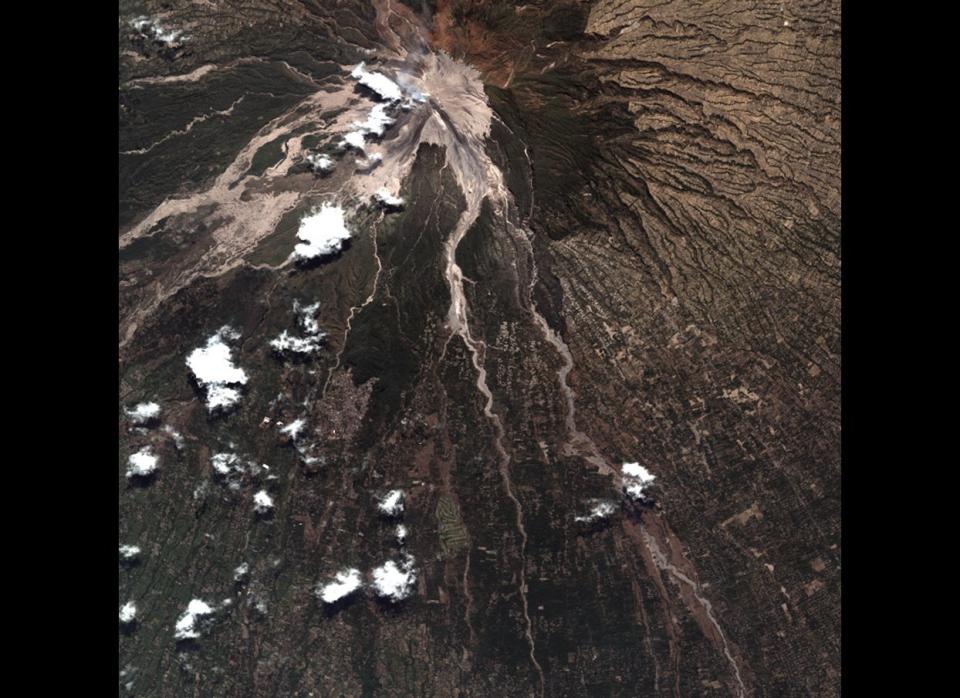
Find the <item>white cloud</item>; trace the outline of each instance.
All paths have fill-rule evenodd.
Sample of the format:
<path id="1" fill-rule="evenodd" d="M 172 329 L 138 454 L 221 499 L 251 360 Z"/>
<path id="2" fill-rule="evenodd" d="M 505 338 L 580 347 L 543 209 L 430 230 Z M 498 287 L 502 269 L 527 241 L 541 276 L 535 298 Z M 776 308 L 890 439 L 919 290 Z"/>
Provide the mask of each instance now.
<path id="1" fill-rule="evenodd" d="M 133 690 L 136 680 L 135 675 L 138 670 L 137 667 L 127 663 L 124 668 L 119 673 L 119 679 L 127 679 L 123 685 L 125 689 L 129 692 Z"/>
<path id="2" fill-rule="evenodd" d="M 328 155 L 310 153 L 306 155 L 306 160 L 314 171 L 324 173 L 332 171 L 335 167 L 335 163 Z"/>
<path id="3" fill-rule="evenodd" d="M 166 30 L 157 25 L 155 33 L 155 39 L 169 46 L 179 43 L 178 41 L 183 34 L 182 30 Z"/>
<path id="4" fill-rule="evenodd" d="M 621 471 L 623 475 L 635 478 L 647 479 L 652 480 L 653 476 L 642 466 L 635 462 L 623 463 Z"/>
<path id="5" fill-rule="evenodd" d="M 198 622 L 202 617 L 211 615 L 214 611 L 208 604 L 198 599 L 194 599 L 189 602 L 187 609 L 179 618 L 176 623 L 175 630 L 175 638 L 179 640 L 198 638 L 201 633 Z"/>
<path id="6" fill-rule="evenodd" d="M 278 337 L 270 341 L 270 345 L 273 350 L 281 355 L 294 354 L 306 356 L 316 353 L 322 348 L 323 341 L 323 336 L 311 336 L 306 338 L 302 338 L 292 335 L 285 329 Z"/>
<path id="7" fill-rule="evenodd" d="M 298 324 L 307 336 L 303 337 L 294 336 L 285 330 L 276 338 L 269 343 L 274 351 L 282 356 L 293 354 L 308 356 L 317 352 L 322 348 L 327 335 L 320 330 L 319 324 L 314 317 L 320 306 L 319 302 L 311 305 L 302 306 L 295 299 L 293 308 L 298 320 Z"/>
<path id="8" fill-rule="evenodd" d="M 233 578 L 235 582 L 240 582 L 246 579 L 249 575 L 249 565 L 246 561 L 237 566 L 234 570 Z"/>
<path id="9" fill-rule="evenodd" d="M 257 596 L 252 596 L 250 601 L 257 612 L 262 616 L 266 616 L 268 612 L 268 606 L 266 600 L 261 597 Z"/>
<path id="10" fill-rule="evenodd" d="M 636 501 L 645 501 L 647 498 L 645 491 L 656 478 L 647 469 L 635 462 L 633 463 L 624 463 L 621 470 L 623 478 L 623 489 L 628 497 Z"/>
<path id="11" fill-rule="evenodd" d="M 119 617 L 120 622 L 126 625 L 133 623 L 136 619 L 137 611 L 135 603 L 133 601 L 129 601 L 120 608 Z"/>
<path id="12" fill-rule="evenodd" d="M 239 339 L 239 334 L 228 326 L 224 326 L 216 333 L 209 338 L 205 346 L 194 350 L 187 358 L 186 363 L 198 383 L 206 392 L 206 403 L 209 412 L 230 408 L 239 402 L 241 396 L 239 389 L 232 386 L 241 386 L 247 384 L 248 378 L 244 370 L 234 365 L 230 348 L 226 341 Z"/>
<path id="13" fill-rule="evenodd" d="M 260 490 L 253 496 L 254 506 L 254 511 L 259 514 L 264 514 L 272 510 L 274 506 L 273 498 L 264 490 Z"/>
<path id="14" fill-rule="evenodd" d="M 346 226 L 344 216 L 344 211 L 341 207 L 324 203 L 318 211 L 305 217 L 301 221 L 297 236 L 302 242 L 297 244 L 294 249 L 294 257 L 299 260 L 309 260 L 338 252 L 342 249 L 343 243 L 351 237 L 351 233 Z"/>
<path id="15" fill-rule="evenodd" d="M 616 506 L 611 502 L 607 500 L 592 499 L 587 502 L 590 506 L 590 510 L 587 515 L 579 516 L 575 516 L 574 520 L 578 522 L 589 523 L 607 518 L 616 511 Z"/>
<path id="16" fill-rule="evenodd" d="M 388 561 L 381 566 L 376 568 L 372 572 L 373 581 L 372 585 L 375 592 L 379 597 L 395 602 L 408 598 L 412 594 L 414 584 L 417 578 L 414 566 L 414 558 L 408 554 L 399 564 L 393 561 Z"/>
<path id="17" fill-rule="evenodd" d="M 391 208 L 400 208 L 405 204 L 404 199 L 393 195 L 385 188 L 380 188 L 374 195 L 377 200 L 386 207 Z"/>
<path id="18" fill-rule="evenodd" d="M 142 426 L 150 423 L 158 418 L 161 410 L 159 404 L 152 402 L 144 402 L 137 404 L 134 408 L 126 410 L 126 414 L 133 424 Z"/>
<path id="19" fill-rule="evenodd" d="M 301 444 L 296 444 L 296 448 L 300 456 L 302 463 L 307 466 L 312 466 L 316 465 L 319 467 L 325 465 L 325 457 L 312 455 L 311 454 L 317 446 L 316 444 Z"/>
<path id="20" fill-rule="evenodd" d="M 372 153 L 363 159 L 356 159 L 356 164 L 360 170 L 366 171 L 371 169 L 382 162 L 383 156 L 379 153 Z"/>
<path id="21" fill-rule="evenodd" d="M 206 496 L 209 489 L 207 481 L 202 481 L 194 490 L 192 494 L 194 500 L 198 500 L 198 501 Z"/>
<path id="22" fill-rule="evenodd" d="M 398 73 L 396 82 L 408 96 L 402 107 L 407 110 L 411 108 L 413 101 L 421 104 L 425 103 L 430 95 L 420 90 L 414 83 L 410 76 L 403 73 Z"/>
<path id="23" fill-rule="evenodd" d="M 237 404 L 241 397 L 241 393 L 237 388 L 220 385 L 211 385 L 207 387 L 207 401 L 208 411 L 213 412 L 219 409 L 227 409 Z"/>
<path id="24" fill-rule="evenodd" d="M 350 148 L 365 152 L 366 145 L 365 141 L 367 136 L 378 137 L 383 136 L 386 130 L 395 123 L 395 119 L 387 113 L 387 109 L 402 99 L 403 93 L 399 86 L 381 73 L 366 71 L 364 63 L 359 63 L 350 74 L 353 78 L 377 94 L 379 98 L 387 101 L 373 106 L 364 121 L 357 121 L 353 123 L 354 129 L 345 136 L 341 143 L 341 147 Z M 371 158 L 363 166 L 367 168 L 372 167 L 375 163 Z"/>
<path id="25" fill-rule="evenodd" d="M 244 463 L 237 454 L 226 452 L 213 454 L 210 459 L 211 466 L 216 474 L 223 478 L 228 478 L 232 476 L 242 476 L 246 469 Z"/>
<path id="26" fill-rule="evenodd" d="M 398 524 L 395 529 L 395 536 L 396 540 L 400 545 L 404 544 L 406 540 L 408 535 L 408 531 L 407 527 L 403 524 Z"/>
<path id="27" fill-rule="evenodd" d="M 346 148 L 352 148 L 364 152 L 366 146 L 364 133 L 361 131 L 350 131 L 343 139 L 340 146 Z"/>
<path id="28" fill-rule="evenodd" d="M 153 454 L 150 446 L 146 446 L 139 451 L 129 456 L 128 461 L 128 467 L 126 473 L 126 478 L 139 477 L 147 477 L 153 474 L 157 470 L 159 459 Z"/>
<path id="29" fill-rule="evenodd" d="M 301 305 L 298 300 L 294 300 L 293 311 L 298 317 L 298 322 L 303 332 L 310 335 L 321 335 L 326 336 L 320 331 L 320 327 L 315 317 L 320 307 L 320 302 L 309 305 Z"/>
<path id="30" fill-rule="evenodd" d="M 119 545 L 119 553 L 121 558 L 126 561 L 131 561 L 137 559 L 141 552 L 140 547 L 135 545 Z"/>
<path id="31" fill-rule="evenodd" d="M 383 99 L 391 102 L 400 100 L 403 95 L 399 86 L 391 80 L 379 72 L 370 72 L 365 69 L 365 63 L 361 62 L 351 73 L 352 77 L 358 80 L 359 83 L 367 87 L 376 93 Z"/>
<path id="32" fill-rule="evenodd" d="M 318 586 L 317 592 L 322 601 L 326 604 L 332 604 L 350 595 L 362 587 L 362 580 L 360 570 L 349 568 L 336 573 L 334 581 L 322 586 Z"/>
<path id="33" fill-rule="evenodd" d="M 404 510 L 404 490 L 396 489 L 390 491 L 378 500 L 378 508 L 381 513 L 387 516 L 396 516 L 402 514 Z"/>
<path id="34" fill-rule="evenodd" d="M 292 439 L 295 440 L 302 430 L 305 425 L 305 420 L 301 418 L 295 420 L 288 425 L 280 428 L 280 432 L 287 435 Z"/>
<path id="35" fill-rule="evenodd" d="M 378 136 L 382 136 L 388 127 L 394 124 L 395 120 L 386 113 L 387 105 L 383 104 L 377 104 L 372 108 L 364 122 L 354 122 L 354 125 L 361 134 L 365 135 Z"/>
<path id="36" fill-rule="evenodd" d="M 179 45 L 186 38 L 181 30 L 166 29 L 153 19 L 147 16 L 138 16 L 128 22 L 145 38 L 148 38 L 171 47 Z"/>
<path id="37" fill-rule="evenodd" d="M 181 433 L 176 430 L 170 425 L 165 425 L 162 430 L 171 437 L 177 450 L 181 450 L 184 448 L 185 442 L 184 438 Z"/>

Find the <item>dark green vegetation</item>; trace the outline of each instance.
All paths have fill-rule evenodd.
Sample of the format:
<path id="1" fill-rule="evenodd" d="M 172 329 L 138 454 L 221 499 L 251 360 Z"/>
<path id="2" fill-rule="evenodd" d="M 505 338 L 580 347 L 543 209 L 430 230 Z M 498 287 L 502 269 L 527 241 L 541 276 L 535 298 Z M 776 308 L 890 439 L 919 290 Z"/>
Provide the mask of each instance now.
<path id="1" fill-rule="evenodd" d="M 547 14 L 543 20 L 543 39 L 569 41 L 582 36 L 587 19 L 588 8 L 585 3 L 574 5 L 562 5 Z"/>
<path id="2" fill-rule="evenodd" d="M 430 338 L 446 313 L 449 303 L 449 293 L 442 275 L 442 248 L 447 233 L 455 224 L 463 205 L 463 199 L 450 176 L 437 175 L 443 164 L 443 153 L 435 147 L 423 146 L 418 154 L 406 190 L 400 193 L 414 203 L 402 213 L 392 217 L 382 226 L 377 239 L 382 268 L 377 297 L 357 315 L 343 357 L 343 365 L 352 370 L 354 383 L 360 384 L 377 377 L 358 447 L 369 448 L 394 426 L 419 376 L 421 367 L 431 346 Z"/>
<path id="3" fill-rule="evenodd" d="M 487 3 L 455 3 L 452 15 L 455 24 L 461 25 L 471 23 L 476 23 L 484 29 L 491 31 L 504 30 L 515 16 L 514 7 L 511 3 L 505 2 Z"/>
<path id="4" fill-rule="evenodd" d="M 263 174 L 266 169 L 275 165 L 281 161 L 283 156 L 282 147 L 284 138 L 279 137 L 266 145 L 259 149 L 252 159 L 250 168 L 246 174 L 253 176 L 259 176 Z"/>

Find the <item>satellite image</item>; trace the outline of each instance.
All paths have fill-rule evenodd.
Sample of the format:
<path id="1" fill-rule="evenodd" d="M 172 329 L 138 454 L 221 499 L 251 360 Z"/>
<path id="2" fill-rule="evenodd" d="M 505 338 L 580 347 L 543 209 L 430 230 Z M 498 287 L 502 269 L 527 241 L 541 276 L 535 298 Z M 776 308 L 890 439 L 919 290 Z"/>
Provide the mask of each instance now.
<path id="1" fill-rule="evenodd" d="M 838 696 L 841 691 L 841 3 L 746 0 L 121 0 L 118 21 L 119 402 L 118 407 L 118 696 L 531 696 Z"/>

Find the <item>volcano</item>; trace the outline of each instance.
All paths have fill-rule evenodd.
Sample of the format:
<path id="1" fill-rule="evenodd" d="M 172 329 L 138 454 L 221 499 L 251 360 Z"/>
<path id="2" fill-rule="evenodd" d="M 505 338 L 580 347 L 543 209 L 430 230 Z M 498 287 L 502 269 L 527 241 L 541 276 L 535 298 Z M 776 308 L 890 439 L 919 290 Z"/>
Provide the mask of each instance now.
<path id="1" fill-rule="evenodd" d="M 549 696 L 834 695 L 840 691 L 840 4 L 649 3 L 642 0 L 412 0 L 217 2 L 120 2 L 119 35 L 119 541 L 143 552 L 120 572 L 119 603 L 136 605 L 136 621 L 120 635 L 121 692 L 149 695 Z M 191 599 L 204 599 L 210 612 L 187 648 L 173 630 Z M 145 452 L 161 464 L 145 482 L 130 483 L 129 462 Z M 318 593 L 349 573 L 349 604 Z M 210 458 L 235 453 L 230 478 L 218 477 Z M 230 391 L 229 410 L 211 407 L 216 391 Z"/>

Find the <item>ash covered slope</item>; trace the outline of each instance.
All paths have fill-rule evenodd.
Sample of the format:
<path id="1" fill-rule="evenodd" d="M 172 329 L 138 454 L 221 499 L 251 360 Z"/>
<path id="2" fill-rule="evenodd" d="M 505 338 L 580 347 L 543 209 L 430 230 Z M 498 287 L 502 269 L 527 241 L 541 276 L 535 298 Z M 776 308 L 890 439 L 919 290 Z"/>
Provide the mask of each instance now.
<path id="1" fill-rule="evenodd" d="M 738 4 L 554 3 L 384 2 L 121 6 L 121 414 L 126 430 L 120 453 L 121 541 L 144 551 L 121 571 L 120 603 L 136 602 L 137 623 L 122 627 L 120 684 L 136 694 L 557 695 L 834 695 L 839 683 L 839 8 L 743 10 Z M 230 361 L 247 375 L 232 412 L 211 414 L 183 360 L 217 333 L 230 339 Z M 290 258 L 302 223 L 325 204 L 343 211 L 346 241 L 334 255 L 306 262 Z M 653 505 L 621 496 L 620 464 L 639 460 L 654 474 Z M 345 570 L 356 570 L 364 582 L 331 605 L 316 592 Z M 284 333 L 325 340 L 304 356 L 277 355 L 269 344 Z M 193 599 L 209 605 L 193 637 L 177 642 L 173 626 Z M 148 446 L 160 464 L 149 480 L 126 478 L 128 456 Z M 125 411 L 147 400 L 161 405 L 160 422 L 149 427 L 130 423 Z M 398 598 L 382 598 L 373 573 L 386 568 L 405 576 Z M 401 511 L 386 515 L 377 503 L 402 490 Z"/>

